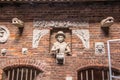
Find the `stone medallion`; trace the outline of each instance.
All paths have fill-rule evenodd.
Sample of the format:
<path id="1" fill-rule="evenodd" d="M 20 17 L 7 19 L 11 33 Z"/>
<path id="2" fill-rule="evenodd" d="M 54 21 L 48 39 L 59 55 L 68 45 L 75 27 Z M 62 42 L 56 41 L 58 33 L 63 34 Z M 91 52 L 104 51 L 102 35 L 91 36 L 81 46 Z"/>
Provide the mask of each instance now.
<path id="1" fill-rule="evenodd" d="M 10 33 L 7 27 L 3 26 L 0 26 L 0 43 L 5 43 L 7 41 L 10 34 Z"/>

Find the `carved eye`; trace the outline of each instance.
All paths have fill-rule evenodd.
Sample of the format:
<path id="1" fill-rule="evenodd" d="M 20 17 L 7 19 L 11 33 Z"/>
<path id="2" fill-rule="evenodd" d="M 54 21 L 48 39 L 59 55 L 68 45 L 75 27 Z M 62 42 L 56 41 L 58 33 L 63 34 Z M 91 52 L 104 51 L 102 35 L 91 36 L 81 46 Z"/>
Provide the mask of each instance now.
<path id="1" fill-rule="evenodd" d="M 18 21 L 13 21 L 16 23 Z"/>
<path id="2" fill-rule="evenodd" d="M 112 19 L 109 19 L 109 21 L 112 21 Z"/>

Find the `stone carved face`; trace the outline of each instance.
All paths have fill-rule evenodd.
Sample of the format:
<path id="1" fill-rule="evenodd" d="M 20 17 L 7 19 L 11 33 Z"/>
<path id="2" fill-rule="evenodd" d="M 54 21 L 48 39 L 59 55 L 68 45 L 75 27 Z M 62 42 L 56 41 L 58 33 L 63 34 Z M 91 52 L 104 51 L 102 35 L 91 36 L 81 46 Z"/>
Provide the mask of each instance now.
<path id="1" fill-rule="evenodd" d="M 103 42 L 96 42 L 95 45 L 95 49 L 96 49 L 95 53 L 97 54 L 101 54 L 105 53 L 105 49 L 104 44 Z"/>
<path id="2" fill-rule="evenodd" d="M 0 43 L 2 43 L 6 42 L 9 36 L 9 32 L 7 28 L 4 26 L 0 26 Z"/>
<path id="3" fill-rule="evenodd" d="M 57 41 L 61 43 L 64 42 L 64 37 L 61 35 L 60 34 L 57 38 Z"/>

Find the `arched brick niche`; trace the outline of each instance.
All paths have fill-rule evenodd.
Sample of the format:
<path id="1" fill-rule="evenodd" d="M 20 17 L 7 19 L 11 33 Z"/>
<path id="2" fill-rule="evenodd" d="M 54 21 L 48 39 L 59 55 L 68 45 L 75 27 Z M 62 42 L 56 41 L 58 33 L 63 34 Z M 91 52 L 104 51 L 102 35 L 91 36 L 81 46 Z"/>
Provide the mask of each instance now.
<path id="1" fill-rule="evenodd" d="M 46 68 L 46 63 L 42 61 L 38 60 L 26 59 L 9 59 L 11 60 L 6 60 L 1 63 L 0 70 L 0 80 L 2 80 L 4 77 L 5 79 L 6 80 L 6 79 L 8 80 L 16 80 L 18 78 L 13 76 L 18 76 L 15 74 L 22 74 L 19 76 L 23 77 L 21 76 L 25 77 L 25 80 L 26 80 L 28 79 L 24 76 L 23 75 L 24 73 L 27 77 L 27 73 L 29 75 L 33 75 L 34 78 L 29 79 L 32 80 L 41 80 L 46 73 L 45 66 Z M 13 77 L 8 79 L 6 78 L 8 78 L 9 77 Z M 15 79 L 11 79 L 13 78 L 17 78 Z M 3 76 L 6 75 L 7 77 Z M 8 75 L 9 73 L 9 76 Z"/>
<path id="2" fill-rule="evenodd" d="M 77 80 L 109 80 L 109 68 L 108 67 L 96 66 L 88 66 L 90 67 L 85 67 L 78 70 L 77 75 Z M 112 68 L 112 75 L 117 76 L 119 76 L 120 74 L 120 70 L 116 69 L 117 68 Z"/>

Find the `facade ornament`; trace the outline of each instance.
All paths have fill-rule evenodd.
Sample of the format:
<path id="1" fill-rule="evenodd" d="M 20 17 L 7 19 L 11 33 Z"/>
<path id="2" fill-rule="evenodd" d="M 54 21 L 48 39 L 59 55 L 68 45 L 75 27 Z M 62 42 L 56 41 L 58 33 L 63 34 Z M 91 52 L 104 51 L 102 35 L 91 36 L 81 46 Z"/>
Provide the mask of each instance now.
<path id="1" fill-rule="evenodd" d="M 10 34 L 10 33 L 7 27 L 3 26 L 0 26 L 0 43 L 5 43 L 7 41 Z"/>
<path id="2" fill-rule="evenodd" d="M 33 48 L 37 48 L 39 44 L 40 39 L 45 35 L 50 32 L 48 31 L 50 30 L 44 29 L 41 30 L 35 29 L 33 31 L 33 39 L 32 46 Z"/>
<path id="3" fill-rule="evenodd" d="M 104 54 L 105 53 L 105 49 L 104 44 L 103 42 L 95 42 L 95 54 Z"/>
<path id="4" fill-rule="evenodd" d="M 101 23 L 101 27 L 111 27 L 109 26 L 113 25 L 114 21 L 114 18 L 112 17 L 107 17 L 107 18 L 102 20 Z"/>
<path id="5" fill-rule="evenodd" d="M 107 18 L 102 20 L 101 23 L 101 28 L 103 31 L 106 37 L 107 36 L 109 35 L 109 27 L 113 25 L 114 21 L 114 18 L 112 17 L 107 17 Z"/>
<path id="6" fill-rule="evenodd" d="M 82 41 L 84 47 L 88 49 L 89 47 L 89 30 L 86 30 L 83 29 L 79 30 L 72 30 L 72 33 L 78 36 Z"/>
<path id="7" fill-rule="evenodd" d="M 21 20 L 17 18 L 13 18 L 12 20 L 12 24 L 19 28 L 20 27 L 24 27 L 24 22 Z"/>
<path id="8" fill-rule="evenodd" d="M 18 36 L 21 36 L 23 32 L 24 26 L 24 22 L 21 20 L 17 18 L 13 18 L 12 20 L 12 24 L 16 26 L 17 28 L 18 26 Z"/>
<path id="9" fill-rule="evenodd" d="M 22 54 L 25 55 L 28 53 L 28 48 L 22 48 Z"/>
<path id="10" fill-rule="evenodd" d="M 73 26 L 76 27 L 89 27 L 89 26 L 88 22 L 78 22 L 64 21 L 46 21 L 34 20 L 33 25 L 35 27 L 39 27 L 44 28 L 51 27 L 60 28 L 58 27 L 63 28 L 68 28 Z"/>
<path id="11" fill-rule="evenodd" d="M 58 32 L 55 36 L 56 40 L 58 41 L 54 43 L 51 49 L 52 54 L 56 57 L 56 63 L 59 64 L 65 64 L 65 54 L 70 55 L 71 55 L 70 51 L 71 53 L 69 46 L 69 44 L 68 44 L 64 41 L 66 37 L 63 31 L 58 31 Z"/>
<path id="12" fill-rule="evenodd" d="M 4 57 L 6 55 L 7 51 L 7 49 L 1 49 L 1 53 Z"/>

